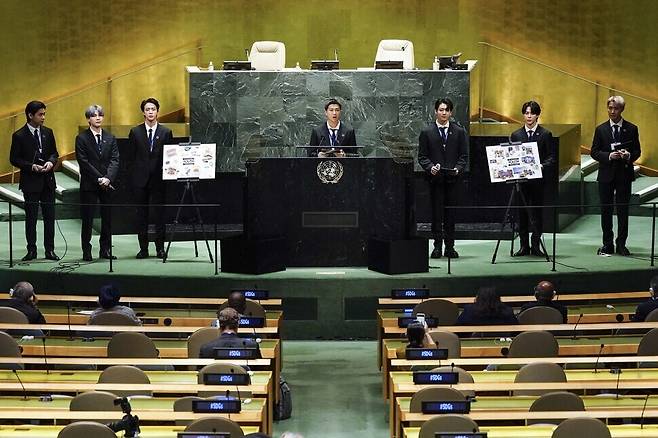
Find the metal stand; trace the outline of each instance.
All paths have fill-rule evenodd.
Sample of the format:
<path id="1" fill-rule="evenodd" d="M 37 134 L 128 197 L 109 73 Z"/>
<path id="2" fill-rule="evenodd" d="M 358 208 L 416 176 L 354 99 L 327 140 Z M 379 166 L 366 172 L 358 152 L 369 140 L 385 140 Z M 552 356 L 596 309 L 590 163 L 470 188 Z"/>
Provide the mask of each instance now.
<path id="1" fill-rule="evenodd" d="M 197 179 L 186 179 L 177 181 L 181 182 L 185 182 L 184 190 L 179 203 L 174 221 L 172 230 L 163 259 L 163 263 L 167 263 L 166 262 L 171 244 L 175 236 L 181 212 L 185 204 L 185 200 L 189 192 L 194 209 L 196 213 L 196 218 L 201 227 L 209 258 L 211 263 L 214 261 L 208 239 L 205 232 L 204 223 L 199 209 L 194 191 L 193 183 Z M 198 257 L 198 251 L 196 235 L 196 227 L 193 222 L 193 237 L 194 241 L 195 257 Z"/>
<path id="2" fill-rule="evenodd" d="M 504 215 L 503 220 L 501 223 L 500 234 L 504 232 L 505 224 L 510 223 L 512 230 L 512 238 L 510 250 L 510 256 L 514 255 L 513 254 L 515 235 L 514 216 L 514 211 L 513 207 L 517 198 L 521 201 L 522 207 L 528 210 L 529 206 L 522 191 L 520 189 L 520 184 L 526 182 L 526 180 L 514 180 L 512 181 L 507 181 L 507 184 L 514 184 Z M 500 237 L 498 240 L 493 254 L 491 263 L 495 264 L 500 244 L 502 239 Z M 539 242 L 542 250 L 544 252 L 547 262 L 550 262 L 543 240 L 541 237 Z M 536 229 L 534 220 L 531 214 L 528 214 L 528 218 L 531 229 Z"/>

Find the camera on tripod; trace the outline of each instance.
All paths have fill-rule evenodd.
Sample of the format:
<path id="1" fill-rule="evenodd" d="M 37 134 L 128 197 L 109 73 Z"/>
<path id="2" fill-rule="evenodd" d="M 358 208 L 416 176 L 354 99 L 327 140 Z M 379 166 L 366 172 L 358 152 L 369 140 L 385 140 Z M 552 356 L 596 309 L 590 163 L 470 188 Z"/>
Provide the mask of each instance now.
<path id="1" fill-rule="evenodd" d="M 138 437 L 140 432 L 139 423 L 139 418 L 136 416 L 131 414 L 131 406 L 127 397 L 123 397 L 117 398 L 113 401 L 114 406 L 120 405 L 124 415 L 121 420 L 107 424 L 107 426 L 115 432 L 125 431 L 124 436 L 126 438 L 131 438 Z"/>

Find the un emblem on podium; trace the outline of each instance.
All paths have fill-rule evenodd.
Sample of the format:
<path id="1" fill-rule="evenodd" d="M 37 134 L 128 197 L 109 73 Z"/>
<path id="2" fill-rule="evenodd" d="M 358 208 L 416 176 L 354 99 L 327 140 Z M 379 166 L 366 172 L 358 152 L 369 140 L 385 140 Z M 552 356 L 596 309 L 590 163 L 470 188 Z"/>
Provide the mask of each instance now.
<path id="1" fill-rule="evenodd" d="M 317 174 L 322 183 L 329 184 L 334 184 L 338 183 L 343 175 L 343 166 L 340 162 L 331 160 L 327 160 L 319 163 L 317 167 Z"/>

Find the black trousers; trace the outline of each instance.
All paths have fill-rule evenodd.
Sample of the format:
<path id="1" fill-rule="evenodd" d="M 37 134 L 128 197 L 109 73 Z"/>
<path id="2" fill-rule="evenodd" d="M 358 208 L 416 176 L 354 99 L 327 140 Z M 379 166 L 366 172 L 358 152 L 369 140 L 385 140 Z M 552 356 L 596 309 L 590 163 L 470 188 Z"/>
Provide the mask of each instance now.
<path id="1" fill-rule="evenodd" d="M 111 204 L 111 196 L 110 192 L 99 187 L 97 190 L 80 190 L 80 209 L 82 222 L 81 237 L 81 245 L 83 252 L 90 252 L 92 247 L 91 242 L 93 219 L 96 204 L 100 202 L 101 232 L 99 241 L 100 247 L 100 251 L 109 251 L 111 246 L 111 207 L 107 204 Z"/>
<path id="2" fill-rule="evenodd" d="M 528 206 L 525 209 L 519 195 L 517 205 L 521 207 L 518 211 L 519 215 L 519 234 L 520 242 L 522 247 L 527 247 L 540 248 L 540 242 L 543 231 L 543 209 L 535 207 L 543 205 L 543 185 L 535 181 L 520 184 L 520 191 Z M 532 231 L 532 240 L 529 239 L 529 231 Z"/>
<path id="3" fill-rule="evenodd" d="M 445 208 L 458 205 L 458 194 L 456 182 L 448 182 L 444 181 L 434 181 L 430 182 L 430 192 L 432 208 L 432 230 L 435 240 L 435 246 L 440 247 L 443 240 L 446 248 L 454 248 L 455 222 L 455 209 Z"/>
<path id="4" fill-rule="evenodd" d="M 137 208 L 138 220 L 138 238 L 140 250 L 147 251 L 149 245 L 148 238 L 149 212 L 152 216 L 156 234 L 155 239 L 156 250 L 164 250 L 165 226 L 165 208 L 162 206 L 165 202 L 165 188 L 164 184 L 153 184 L 142 188 L 134 188 L 135 198 L 136 203 L 141 205 Z"/>
<path id="5" fill-rule="evenodd" d="M 617 235 L 616 244 L 619 246 L 625 246 L 628 235 L 628 219 L 629 211 L 628 204 L 631 194 L 631 186 L 632 182 L 627 178 L 616 177 L 610 182 L 599 182 L 598 186 L 600 199 L 601 204 L 611 204 L 601 206 L 601 225 L 603 237 L 602 240 L 604 246 L 609 246 L 613 244 L 614 239 L 614 235 L 612 227 L 612 220 L 613 210 L 616 206 L 617 216 Z"/>
<path id="6" fill-rule="evenodd" d="M 26 221 L 25 219 L 25 233 L 28 251 L 36 251 L 36 240 L 37 236 L 36 229 L 36 225 L 38 217 L 39 205 L 41 209 L 43 221 L 44 233 L 43 244 L 46 251 L 54 251 L 54 233 L 55 211 L 55 189 L 44 186 L 41 192 L 24 192 Z"/>

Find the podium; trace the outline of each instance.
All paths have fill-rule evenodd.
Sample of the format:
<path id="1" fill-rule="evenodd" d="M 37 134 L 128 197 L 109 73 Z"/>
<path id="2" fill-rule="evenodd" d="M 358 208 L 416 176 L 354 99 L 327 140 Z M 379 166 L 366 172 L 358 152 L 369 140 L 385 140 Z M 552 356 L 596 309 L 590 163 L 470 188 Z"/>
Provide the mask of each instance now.
<path id="1" fill-rule="evenodd" d="M 278 246 L 279 257 L 286 257 L 286 267 L 326 267 L 369 266 L 369 256 L 376 254 L 368 249 L 370 238 L 381 242 L 394 242 L 409 239 L 415 232 L 413 184 L 413 164 L 411 160 L 400 160 L 392 158 L 355 158 L 265 158 L 248 162 L 245 192 L 244 242 L 265 241 L 273 242 L 282 239 L 283 244 Z M 222 259 L 230 256 L 222 254 Z M 272 258 L 272 253 L 264 257 Z"/>

